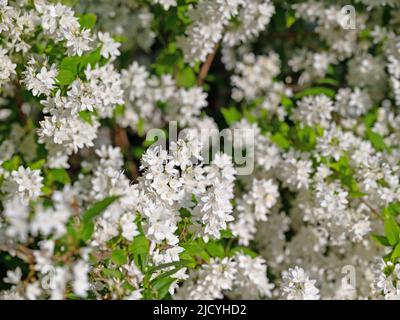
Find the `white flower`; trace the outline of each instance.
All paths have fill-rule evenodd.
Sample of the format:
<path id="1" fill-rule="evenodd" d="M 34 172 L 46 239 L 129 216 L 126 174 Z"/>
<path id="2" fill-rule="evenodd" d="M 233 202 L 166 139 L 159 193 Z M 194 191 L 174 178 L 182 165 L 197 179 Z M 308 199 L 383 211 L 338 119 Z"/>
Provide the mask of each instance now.
<path id="1" fill-rule="evenodd" d="M 245 3 L 243 0 L 206 0 L 198 3 L 197 6 L 190 9 L 188 14 L 192 21 L 192 23 L 188 28 L 185 36 L 178 37 L 178 47 L 183 51 L 185 59 L 187 62 L 193 65 L 196 61 L 205 61 L 208 54 L 209 54 L 214 50 L 215 46 L 221 39 L 224 28 L 229 22 L 230 18 L 237 15 L 239 6 Z"/>
<path id="2" fill-rule="evenodd" d="M 284 282 L 282 286 L 282 290 L 284 295 L 290 300 L 319 300 L 319 290 L 315 286 L 316 280 L 309 280 L 309 275 L 301 268 L 296 265 L 294 269 L 290 268 L 289 270 L 282 273 L 282 278 Z"/>
<path id="3" fill-rule="evenodd" d="M 3 282 L 10 284 L 14 284 L 16 285 L 21 282 L 22 272 L 19 266 L 14 270 L 8 270 L 6 274 L 8 275 L 4 278 L 3 277 Z"/>
<path id="4" fill-rule="evenodd" d="M 275 8 L 271 0 L 256 0 L 254 1 L 248 1 L 240 8 L 238 18 L 238 24 L 228 29 L 224 36 L 223 43 L 233 46 L 246 42 L 257 37 L 268 25 L 272 16 L 275 12 Z"/>
<path id="5" fill-rule="evenodd" d="M 23 82 L 27 85 L 28 90 L 31 90 L 33 95 L 36 96 L 43 94 L 49 96 L 54 87 L 56 82 L 55 78 L 56 78 L 58 72 L 56 66 L 53 64 L 49 69 L 45 66 L 42 67 L 38 73 L 34 65 L 36 61 L 32 59 L 29 66 L 27 68 L 23 73 L 24 74 L 24 78 Z"/>
<path id="6" fill-rule="evenodd" d="M 5 83 L 6 83 L 10 80 L 11 76 L 16 74 L 15 70 L 17 65 L 13 63 L 7 54 L 7 50 L 0 48 L 0 87 Z"/>
<path id="7" fill-rule="evenodd" d="M 30 210 L 27 204 L 22 202 L 19 196 L 16 195 L 10 199 L 4 202 L 4 209 L 3 213 L 6 218 L 9 225 L 6 230 L 6 236 L 16 239 L 20 241 L 26 241 L 28 237 L 29 229 L 29 223 L 28 221 Z"/>
<path id="8" fill-rule="evenodd" d="M 299 121 L 302 126 L 312 126 L 319 125 L 324 128 L 328 127 L 331 119 L 331 114 L 333 110 L 333 103 L 331 99 L 324 95 L 317 96 L 313 96 L 305 97 L 297 103 L 298 107 L 294 111 L 293 116 L 294 120 Z"/>
<path id="9" fill-rule="evenodd" d="M 42 292 L 42 290 L 40 287 L 40 286 L 39 282 L 34 282 L 29 284 L 28 284 L 26 288 L 26 295 L 27 299 L 31 300 L 35 300 L 38 299 Z"/>
<path id="10" fill-rule="evenodd" d="M 182 287 L 178 289 L 177 293 L 173 298 L 178 299 L 205 300 L 222 299 L 223 297 L 223 292 L 232 288 L 236 273 L 236 262 L 232 259 L 228 258 L 220 259 L 219 258 L 215 259 L 212 258 L 208 264 L 203 265 L 201 269 L 192 273 L 187 281 L 185 281 Z"/>
<path id="11" fill-rule="evenodd" d="M 100 52 L 103 57 L 107 59 L 109 58 L 113 59 L 120 55 L 120 52 L 118 48 L 120 47 L 120 43 L 117 42 L 112 39 L 109 33 L 105 32 L 106 33 L 98 32 L 98 38 L 102 45 L 101 50 Z"/>
<path id="12" fill-rule="evenodd" d="M 40 170 L 32 170 L 29 168 L 25 168 L 21 166 L 16 170 L 12 171 L 10 179 L 5 187 L 6 191 L 11 195 L 17 195 L 22 202 L 22 203 L 26 204 L 30 201 L 35 200 L 42 194 L 41 189 L 43 186 L 42 182 L 43 178 L 40 174 Z"/>
<path id="13" fill-rule="evenodd" d="M 122 230 L 122 236 L 126 239 L 130 241 L 132 241 L 134 237 L 138 235 L 139 233 L 137 226 L 135 222 L 135 216 L 131 214 L 126 214 L 121 217 L 121 218 L 120 222 Z"/>
<path id="14" fill-rule="evenodd" d="M 74 293 L 78 296 L 82 297 L 86 297 L 87 296 L 87 292 L 89 289 L 89 283 L 88 278 L 89 266 L 85 261 L 81 260 L 79 260 L 73 267 L 73 287 Z"/>
<path id="15" fill-rule="evenodd" d="M 84 53 L 90 50 L 91 50 L 90 42 L 92 41 L 91 35 L 89 29 L 83 29 L 83 30 L 79 32 L 77 31 L 69 32 L 65 34 L 66 42 L 66 46 L 70 55 L 76 55 L 80 56 Z"/>
<path id="16" fill-rule="evenodd" d="M 234 289 L 233 293 L 243 299 L 255 299 L 259 297 L 271 297 L 274 285 L 268 281 L 266 274 L 267 272 L 267 268 L 265 260 L 259 257 L 255 258 L 254 259 L 247 255 L 239 253 L 234 257 L 237 262 L 237 270 L 236 277 L 234 281 Z"/>

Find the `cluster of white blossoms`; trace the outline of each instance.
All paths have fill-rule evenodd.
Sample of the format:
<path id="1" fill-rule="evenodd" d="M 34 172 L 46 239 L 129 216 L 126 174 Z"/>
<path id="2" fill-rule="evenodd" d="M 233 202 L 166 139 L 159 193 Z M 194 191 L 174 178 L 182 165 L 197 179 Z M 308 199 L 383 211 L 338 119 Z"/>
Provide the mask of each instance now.
<path id="1" fill-rule="evenodd" d="M 256 224 L 260 221 L 267 221 L 268 217 L 267 215 L 272 207 L 276 204 L 279 197 L 278 188 L 271 179 L 265 180 L 267 179 L 260 180 L 254 179 L 251 186 L 251 190 L 240 199 L 239 199 L 236 207 L 239 213 L 239 214 L 232 228 L 233 233 L 239 237 L 239 243 L 246 245 L 248 245 L 250 240 L 254 239 L 254 234 L 256 230 Z"/>
<path id="2" fill-rule="evenodd" d="M 284 284 L 282 289 L 287 298 L 291 300 L 319 300 L 319 290 L 315 286 L 316 281 L 309 279 L 309 275 L 302 269 L 296 266 L 294 269 L 290 269 L 287 271 L 283 272 L 282 279 L 283 277 Z"/>
<path id="3" fill-rule="evenodd" d="M 330 1 L 230 0 L 157 0 L 79 1 L 71 7 L 62 1 L 32 0 L 0 1 L 0 299 L 400 299 L 400 53 L 398 0 L 349 0 L 357 8 L 353 27 L 345 30 L 338 20 L 344 4 Z M 344 271 L 349 269 L 357 282 L 349 286 Z M 235 132 L 251 132 L 244 141 L 236 140 Z M 243 158 L 253 170 L 241 175 Z"/>
<path id="4" fill-rule="evenodd" d="M 399 300 L 400 296 L 400 264 L 395 264 L 395 265 L 391 262 L 386 262 L 381 259 L 377 266 L 375 276 L 375 281 L 374 285 L 376 292 L 379 295 L 382 291 L 386 300 Z"/>
<path id="5" fill-rule="evenodd" d="M 188 89 L 177 87 L 176 81 L 168 74 L 159 77 L 150 75 L 146 68 L 135 61 L 126 70 L 122 70 L 122 84 L 125 94 L 125 107 L 122 113 L 118 117 L 119 124 L 123 127 L 129 127 L 136 131 L 146 132 L 153 128 L 159 128 L 164 126 L 166 122 L 179 119 L 179 125 L 186 126 L 193 122 L 198 120 L 202 109 L 207 106 L 207 94 L 201 88 L 196 86 Z"/>
<path id="6" fill-rule="evenodd" d="M 275 12 L 275 8 L 271 0 L 258 0 L 254 1 L 232 0 L 219 0 L 215 1 L 205 0 L 201 0 L 193 9 L 189 10 L 188 15 L 192 21 L 184 36 L 178 39 L 178 45 L 184 53 L 185 60 L 192 65 L 198 61 L 205 61 L 208 55 L 214 51 L 217 44 L 222 40 L 224 47 L 229 48 L 239 45 L 258 37 L 261 32 L 267 28 L 272 16 Z M 231 19 L 236 19 L 237 23 L 231 23 Z"/>
<path id="7" fill-rule="evenodd" d="M 123 39 L 122 48 L 125 50 L 135 49 L 139 48 L 145 50 L 149 50 L 154 41 L 156 35 L 151 28 L 154 18 L 154 16 L 149 7 L 135 0 L 103 0 L 98 2 L 86 1 L 79 1 L 76 8 L 78 12 L 85 13 L 89 12 L 94 14 L 98 17 L 96 27 Z M 166 2 L 173 2 L 176 0 L 166 0 Z"/>
<path id="8" fill-rule="evenodd" d="M 226 293 L 231 298 L 240 297 L 246 299 L 256 299 L 260 297 L 272 297 L 271 291 L 274 287 L 265 276 L 266 272 L 266 268 L 265 261 L 258 257 L 254 259 L 241 253 L 237 253 L 234 257 L 221 259 L 219 258 L 211 260 L 210 263 L 190 275 L 190 277 L 178 291 L 175 299 L 205 300 L 222 299 Z"/>

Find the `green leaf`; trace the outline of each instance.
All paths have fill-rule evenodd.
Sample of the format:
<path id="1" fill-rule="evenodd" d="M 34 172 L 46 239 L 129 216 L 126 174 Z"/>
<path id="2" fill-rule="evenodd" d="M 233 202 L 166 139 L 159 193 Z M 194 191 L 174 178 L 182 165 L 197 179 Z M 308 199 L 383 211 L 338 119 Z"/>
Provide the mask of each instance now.
<path id="1" fill-rule="evenodd" d="M 4 169 L 11 172 L 12 171 L 17 170 L 19 166 L 20 166 L 22 162 L 21 158 L 17 155 L 15 155 L 9 160 L 5 161 L 2 165 L 3 169 Z"/>
<path id="2" fill-rule="evenodd" d="M 222 108 L 221 111 L 227 124 L 230 125 L 240 120 L 242 116 L 240 112 L 234 107 L 230 107 L 228 108 Z"/>
<path id="3" fill-rule="evenodd" d="M 297 99 L 300 99 L 304 97 L 309 96 L 325 95 L 331 98 L 334 98 L 336 94 L 334 90 L 324 87 L 314 87 L 312 88 L 308 88 L 298 93 L 294 96 L 296 100 Z"/>
<path id="4" fill-rule="evenodd" d="M 78 56 L 66 56 L 61 62 L 59 66 L 59 70 L 68 70 L 72 73 L 76 75 L 78 71 L 78 66 L 81 61 L 82 58 Z"/>
<path id="5" fill-rule="evenodd" d="M 102 270 L 102 273 L 105 277 L 112 278 L 122 279 L 123 277 L 123 275 L 121 271 L 113 269 L 108 269 L 106 268 Z"/>
<path id="6" fill-rule="evenodd" d="M 29 168 L 33 170 L 40 170 L 45 163 L 46 161 L 46 159 L 41 159 L 29 165 Z"/>
<path id="7" fill-rule="evenodd" d="M 83 214 L 82 218 L 84 222 L 90 221 L 95 217 L 100 214 L 109 206 L 119 198 L 118 196 L 112 196 L 104 199 L 98 202 L 97 202 L 93 205 Z"/>
<path id="8" fill-rule="evenodd" d="M 285 96 L 283 96 L 281 100 L 281 105 L 285 108 L 287 112 L 291 112 L 291 110 L 294 106 L 294 105 L 293 101 L 289 98 Z"/>
<path id="9" fill-rule="evenodd" d="M 173 74 L 175 70 L 176 67 L 180 67 L 183 64 L 182 59 L 178 52 L 174 51 L 177 50 L 172 46 L 168 48 L 159 55 L 156 61 L 152 66 L 157 74 L 160 75 L 167 73 Z"/>
<path id="10" fill-rule="evenodd" d="M 117 116 L 123 116 L 125 111 L 125 109 L 124 105 L 122 105 L 118 104 L 118 106 L 117 104 L 114 110 L 114 115 Z"/>
<path id="11" fill-rule="evenodd" d="M 96 23 L 97 18 L 95 14 L 91 13 L 88 13 L 83 15 L 79 18 L 79 22 L 82 28 L 89 29 L 93 29 Z"/>
<path id="12" fill-rule="evenodd" d="M 124 250 L 120 249 L 116 249 L 112 252 L 111 257 L 111 261 L 120 266 L 126 264 L 127 260 L 127 255 Z"/>
<path id="13" fill-rule="evenodd" d="M 292 15 L 289 15 L 286 20 L 286 28 L 290 28 L 296 21 L 296 19 L 297 21 L 296 16 Z"/>
<path id="14" fill-rule="evenodd" d="M 399 256 L 400 258 L 400 243 L 398 243 L 394 249 L 392 253 L 391 258 L 392 260 L 396 260 Z"/>
<path id="15" fill-rule="evenodd" d="M 47 186 L 43 186 L 41 189 L 42 193 L 47 196 L 50 196 L 52 194 L 53 190 L 53 189 Z"/>
<path id="16" fill-rule="evenodd" d="M 57 76 L 58 84 L 63 85 L 69 85 L 76 79 L 78 72 L 78 66 L 81 61 L 82 58 L 77 56 L 69 56 L 64 58 L 61 62 L 59 66 L 59 71 Z"/>
<path id="17" fill-rule="evenodd" d="M 50 186 L 53 185 L 54 182 L 57 182 L 63 185 L 67 185 L 71 183 L 70 178 L 68 173 L 65 169 L 61 168 L 57 169 L 50 169 L 46 175 L 46 186 Z"/>
<path id="18" fill-rule="evenodd" d="M 231 249 L 229 255 L 230 256 L 232 256 L 236 254 L 237 253 L 242 253 L 249 256 L 253 258 L 255 258 L 259 255 L 257 253 L 246 247 L 238 246 L 236 247 Z"/>
<path id="19" fill-rule="evenodd" d="M 223 246 L 222 245 L 215 242 L 210 242 L 206 245 L 206 249 L 209 254 L 213 257 L 215 257 L 224 258 L 225 254 L 225 251 Z"/>
<path id="20" fill-rule="evenodd" d="M 130 246 L 130 251 L 132 254 L 141 255 L 147 255 L 149 252 L 149 240 L 143 235 L 139 235 L 134 238 Z"/>
<path id="21" fill-rule="evenodd" d="M 391 245 L 386 237 L 381 235 L 372 235 L 371 238 L 379 244 L 385 246 L 391 246 Z"/>
<path id="22" fill-rule="evenodd" d="M 221 238 L 225 238 L 227 239 L 232 238 L 234 237 L 232 231 L 228 229 L 224 230 L 223 229 L 220 233 Z"/>
<path id="23" fill-rule="evenodd" d="M 206 261 L 209 261 L 210 257 L 206 250 L 198 243 L 193 241 L 185 244 L 180 245 L 186 250 L 181 254 L 181 259 L 186 259 L 191 257 L 194 258 L 198 257 Z"/>
<path id="24" fill-rule="evenodd" d="M 140 146 L 137 146 L 133 147 L 132 151 L 133 155 L 136 158 L 134 159 L 140 160 L 142 157 L 145 151 L 146 150 L 142 147 Z"/>
<path id="25" fill-rule="evenodd" d="M 71 220 L 67 225 L 67 234 L 72 238 L 74 242 L 78 242 L 79 241 L 79 237 L 78 233 L 76 229 L 72 223 Z"/>
<path id="26" fill-rule="evenodd" d="M 363 120 L 364 124 L 367 129 L 370 129 L 376 121 L 378 116 L 376 110 L 375 110 L 371 112 L 364 116 Z"/>
<path id="27" fill-rule="evenodd" d="M 94 223 L 91 221 L 87 221 L 87 222 L 83 224 L 83 228 L 81 232 L 81 239 L 86 242 L 90 239 L 94 231 Z"/>
<path id="28" fill-rule="evenodd" d="M 192 68 L 188 67 L 184 68 L 184 69 L 179 71 L 176 75 L 176 80 L 178 85 L 184 88 L 189 88 L 193 87 L 196 83 L 196 76 Z"/>
<path id="29" fill-rule="evenodd" d="M 392 245 L 393 246 L 397 244 L 399 240 L 400 230 L 400 228 L 394 218 L 394 217 L 388 214 L 385 214 L 384 217 L 385 217 L 384 226 L 385 234 L 391 246 Z"/>
<path id="30" fill-rule="evenodd" d="M 94 231 L 94 225 L 93 218 L 100 214 L 110 205 L 120 197 L 118 197 L 114 196 L 103 199 L 103 200 L 98 202 L 91 206 L 88 210 L 83 213 L 82 217 L 82 221 L 80 235 L 81 239 L 85 242 L 87 242 L 91 238 Z"/>
<path id="31" fill-rule="evenodd" d="M 144 127 L 145 129 L 145 123 L 144 119 L 140 117 L 138 121 L 137 127 L 137 131 L 139 136 L 144 136 L 145 132 Z"/>
<path id="32" fill-rule="evenodd" d="M 338 86 L 339 84 L 339 83 L 336 79 L 328 78 L 325 78 L 318 80 L 318 84 L 321 85 L 327 85 Z"/>
<path id="33" fill-rule="evenodd" d="M 86 122 L 90 124 L 93 124 L 92 117 L 93 113 L 87 110 L 83 110 L 85 111 L 80 111 L 79 113 L 79 117 Z"/>
<path id="34" fill-rule="evenodd" d="M 271 136 L 271 141 L 273 142 L 279 147 L 285 150 L 289 148 L 291 145 L 290 141 L 282 134 L 282 133 L 278 132 Z"/>
<path id="35" fill-rule="evenodd" d="M 394 202 L 388 205 L 387 210 L 387 212 L 391 215 L 395 217 L 399 215 L 400 213 L 400 202 L 398 201 L 396 202 Z"/>
<path id="36" fill-rule="evenodd" d="M 148 239 L 143 235 L 137 235 L 133 240 L 129 247 L 129 251 L 133 254 L 134 261 L 137 266 L 144 270 L 147 265 L 148 258 L 149 254 L 150 243 Z"/>
<path id="37" fill-rule="evenodd" d="M 257 116 L 253 115 L 250 111 L 245 109 L 243 112 L 243 116 L 252 124 L 257 123 Z"/>
<path id="38" fill-rule="evenodd" d="M 382 151 L 387 149 L 387 147 L 384 141 L 384 139 L 381 135 L 369 129 L 367 131 L 367 136 L 368 140 L 372 143 L 373 147 L 378 151 Z"/>
<path id="39" fill-rule="evenodd" d="M 373 39 L 371 32 L 369 29 L 364 29 L 360 31 L 358 35 L 360 39 Z"/>
<path id="40" fill-rule="evenodd" d="M 152 286 L 156 291 L 157 289 L 157 299 L 162 300 L 160 299 L 164 299 L 169 292 L 169 289 L 171 285 L 175 280 L 176 282 L 176 278 L 168 277 L 164 277 L 166 278 L 162 278 L 153 283 Z"/>
<path id="41" fill-rule="evenodd" d="M 57 77 L 57 83 L 60 85 L 70 85 L 76 78 L 76 74 L 75 74 L 69 70 L 65 69 L 60 69 L 58 74 Z"/>
<path id="42" fill-rule="evenodd" d="M 90 53 L 82 56 L 81 59 L 80 65 L 79 67 L 80 71 L 84 70 L 90 64 L 92 68 L 99 62 L 101 58 L 101 53 L 100 55 L 101 49 L 100 47 Z"/>

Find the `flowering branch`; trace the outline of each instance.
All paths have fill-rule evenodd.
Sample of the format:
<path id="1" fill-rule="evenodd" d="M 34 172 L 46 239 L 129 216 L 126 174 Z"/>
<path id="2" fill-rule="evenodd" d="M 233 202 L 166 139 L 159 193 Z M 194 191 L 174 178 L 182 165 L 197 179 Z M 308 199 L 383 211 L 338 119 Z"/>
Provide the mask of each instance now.
<path id="1" fill-rule="evenodd" d="M 361 199 L 362 203 L 365 204 L 376 217 L 381 220 L 384 221 L 384 219 L 380 214 L 378 210 L 368 203 L 365 199 Z"/>
<path id="2" fill-rule="evenodd" d="M 198 79 L 197 82 L 198 86 L 202 86 L 206 77 L 207 77 L 209 71 L 213 61 L 215 57 L 219 47 L 219 43 L 218 42 L 215 46 L 213 51 L 208 55 L 206 60 L 203 64 L 199 73 Z"/>

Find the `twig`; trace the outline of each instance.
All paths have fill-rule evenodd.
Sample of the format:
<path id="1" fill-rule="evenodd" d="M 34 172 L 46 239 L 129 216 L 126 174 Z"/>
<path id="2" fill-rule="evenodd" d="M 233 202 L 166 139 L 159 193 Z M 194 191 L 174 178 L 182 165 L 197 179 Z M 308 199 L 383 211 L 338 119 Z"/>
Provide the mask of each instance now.
<path id="1" fill-rule="evenodd" d="M 21 245 L 8 245 L 5 243 L 1 244 L 0 245 L 0 251 L 4 251 L 16 256 L 22 260 L 30 264 L 34 263 L 35 259 L 34 255 L 32 250 L 28 248 Z"/>
<path id="2" fill-rule="evenodd" d="M 216 55 L 219 45 L 219 43 L 217 43 L 214 48 L 213 52 L 212 52 L 208 55 L 206 60 L 203 64 L 201 68 L 200 72 L 198 76 L 197 82 L 198 86 L 202 86 L 206 77 L 207 77 L 209 71 L 213 61 Z"/>
<path id="3" fill-rule="evenodd" d="M 368 203 L 365 199 L 361 199 L 361 202 L 367 206 L 373 214 L 381 220 L 384 221 L 383 217 L 380 214 L 378 210 Z"/>
<path id="4" fill-rule="evenodd" d="M 132 179 L 136 180 L 138 176 L 138 172 L 137 167 L 132 156 L 132 152 L 131 147 L 126 129 L 122 128 L 118 126 L 115 126 L 114 133 L 114 140 L 115 144 L 123 150 L 126 155 L 127 159 L 128 170 L 132 178 Z"/>
<path id="5" fill-rule="evenodd" d="M 23 103 L 24 105 L 24 100 L 21 94 L 20 89 L 21 88 L 18 82 L 16 81 L 14 81 L 15 90 L 14 95 L 15 102 L 16 102 L 18 114 L 21 121 L 24 126 L 25 126 L 27 122 L 27 118 L 25 114 L 22 109 Z"/>

